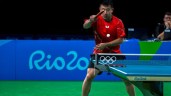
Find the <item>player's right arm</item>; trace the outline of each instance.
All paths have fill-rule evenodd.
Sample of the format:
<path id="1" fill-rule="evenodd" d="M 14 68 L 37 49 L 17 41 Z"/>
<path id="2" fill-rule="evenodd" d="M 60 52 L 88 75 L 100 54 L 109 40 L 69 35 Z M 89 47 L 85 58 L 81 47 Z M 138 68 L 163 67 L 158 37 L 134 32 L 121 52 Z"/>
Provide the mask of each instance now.
<path id="1" fill-rule="evenodd" d="M 83 27 L 84 29 L 88 29 L 92 26 L 92 22 L 93 23 L 97 20 L 98 16 L 99 16 L 105 11 L 103 10 L 102 10 L 95 15 L 91 15 L 89 19 L 88 19 L 84 22 Z"/>
<path id="2" fill-rule="evenodd" d="M 95 19 L 96 15 L 91 15 L 89 19 L 85 20 L 85 21 L 83 25 L 84 30 L 85 29 L 89 29 L 92 25 L 92 23 L 96 21 L 96 17 Z"/>

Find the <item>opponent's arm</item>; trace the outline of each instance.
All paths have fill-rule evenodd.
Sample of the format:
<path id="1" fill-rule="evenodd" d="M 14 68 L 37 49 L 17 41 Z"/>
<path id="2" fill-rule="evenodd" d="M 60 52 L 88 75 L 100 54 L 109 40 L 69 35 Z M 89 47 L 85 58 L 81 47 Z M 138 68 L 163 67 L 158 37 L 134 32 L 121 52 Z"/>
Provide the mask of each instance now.
<path id="1" fill-rule="evenodd" d="M 165 23 L 166 29 L 171 29 L 171 21 L 166 21 Z"/>
<path id="2" fill-rule="evenodd" d="M 165 23 L 164 21 L 166 28 L 165 30 L 169 30 L 171 29 L 171 21 L 166 21 Z M 160 40 L 164 40 L 164 33 L 165 31 L 161 33 L 156 37 Z"/>
<path id="3" fill-rule="evenodd" d="M 163 40 L 164 38 L 164 32 L 163 32 L 161 33 L 156 37 L 160 40 Z"/>

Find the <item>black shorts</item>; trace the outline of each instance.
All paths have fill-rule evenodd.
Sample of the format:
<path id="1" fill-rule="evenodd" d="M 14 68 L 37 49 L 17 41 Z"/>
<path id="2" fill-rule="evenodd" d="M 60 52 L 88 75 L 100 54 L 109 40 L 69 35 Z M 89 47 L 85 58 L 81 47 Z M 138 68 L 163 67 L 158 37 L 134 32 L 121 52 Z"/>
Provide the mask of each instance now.
<path id="1" fill-rule="evenodd" d="M 117 61 L 118 60 L 125 60 L 126 58 L 126 56 L 122 55 L 115 55 Z M 88 68 L 94 68 L 94 63 L 91 61 L 90 60 Z M 102 70 L 101 72 L 100 70 L 96 68 L 96 69 L 100 71 L 98 75 L 102 74 Z"/>

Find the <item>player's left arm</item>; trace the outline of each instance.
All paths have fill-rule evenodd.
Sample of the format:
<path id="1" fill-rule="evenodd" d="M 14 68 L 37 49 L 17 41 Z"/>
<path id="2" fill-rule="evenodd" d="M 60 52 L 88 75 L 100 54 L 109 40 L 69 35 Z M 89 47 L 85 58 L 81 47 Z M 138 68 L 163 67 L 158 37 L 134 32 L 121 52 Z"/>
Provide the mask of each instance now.
<path id="1" fill-rule="evenodd" d="M 124 38 L 118 38 L 114 40 L 106 43 L 101 43 L 97 45 L 96 44 L 96 48 L 102 50 L 107 47 L 110 47 L 119 45 L 123 42 Z"/>
<path id="2" fill-rule="evenodd" d="M 96 45 L 96 48 L 100 49 L 101 50 L 102 50 L 107 47 L 117 46 L 121 44 L 124 40 L 125 35 L 126 37 L 124 25 L 123 24 L 121 20 L 118 22 L 117 29 L 117 39 L 114 40 L 109 42 L 103 43 L 99 43 L 101 44 Z"/>

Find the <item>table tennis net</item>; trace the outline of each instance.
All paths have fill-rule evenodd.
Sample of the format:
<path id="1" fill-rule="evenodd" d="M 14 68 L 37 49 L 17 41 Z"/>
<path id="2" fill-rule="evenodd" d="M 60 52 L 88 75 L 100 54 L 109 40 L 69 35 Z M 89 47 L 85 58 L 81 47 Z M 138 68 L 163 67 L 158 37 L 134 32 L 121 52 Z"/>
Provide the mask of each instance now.
<path id="1" fill-rule="evenodd" d="M 171 54 L 120 54 L 104 53 L 97 53 L 99 54 L 95 54 L 91 55 L 91 61 L 95 64 L 103 64 L 101 65 L 106 64 L 123 64 L 128 65 L 126 64 L 132 65 L 136 64 L 137 65 L 142 65 L 140 64 L 147 65 L 145 64 L 150 65 L 166 65 L 171 66 Z"/>

